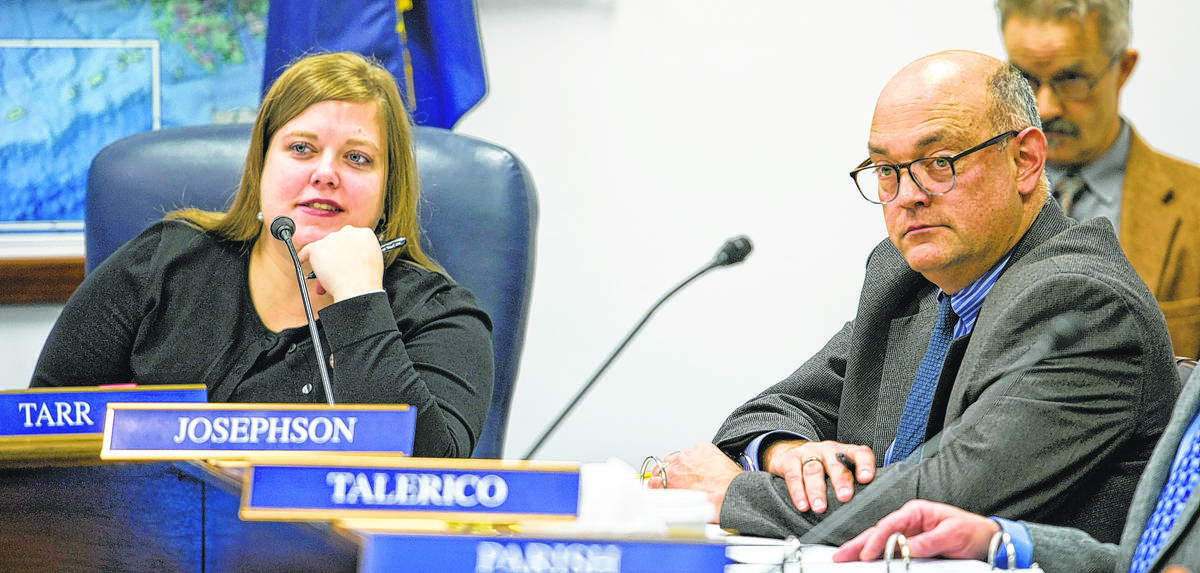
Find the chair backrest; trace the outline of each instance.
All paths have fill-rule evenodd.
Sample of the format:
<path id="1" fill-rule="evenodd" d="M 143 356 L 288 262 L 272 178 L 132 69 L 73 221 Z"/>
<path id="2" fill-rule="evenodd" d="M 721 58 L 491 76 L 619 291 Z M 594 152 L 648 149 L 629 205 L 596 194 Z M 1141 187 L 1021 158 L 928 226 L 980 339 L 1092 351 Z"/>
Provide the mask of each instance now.
<path id="1" fill-rule="evenodd" d="M 496 377 L 487 421 L 473 455 L 478 458 L 501 458 L 524 335 L 534 269 L 537 204 L 534 185 L 524 164 L 510 152 L 491 143 L 441 129 L 420 126 L 415 129 L 417 163 L 422 193 L 421 216 L 423 248 L 459 283 L 469 288 L 492 319 Z M 167 212 L 184 206 L 223 211 L 230 202 L 238 184 L 250 136 L 250 125 L 238 124 L 170 128 L 126 137 L 107 146 L 94 158 L 88 178 L 85 215 L 86 268 L 89 272 L 119 247 Z"/>

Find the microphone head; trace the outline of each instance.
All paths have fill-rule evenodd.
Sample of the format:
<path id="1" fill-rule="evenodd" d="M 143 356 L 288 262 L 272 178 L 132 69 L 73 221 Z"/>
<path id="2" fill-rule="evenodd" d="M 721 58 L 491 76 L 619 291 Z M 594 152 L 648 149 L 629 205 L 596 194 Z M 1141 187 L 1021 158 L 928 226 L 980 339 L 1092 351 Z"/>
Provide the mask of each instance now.
<path id="1" fill-rule="evenodd" d="M 287 241 L 294 234 L 295 228 L 295 224 L 293 220 L 286 216 L 277 216 L 272 221 L 270 225 L 270 233 L 276 240 Z"/>
<path id="2" fill-rule="evenodd" d="M 714 266 L 727 266 L 739 263 L 743 261 L 753 249 L 752 243 L 748 237 L 742 235 L 730 239 L 725 242 L 713 259 Z"/>

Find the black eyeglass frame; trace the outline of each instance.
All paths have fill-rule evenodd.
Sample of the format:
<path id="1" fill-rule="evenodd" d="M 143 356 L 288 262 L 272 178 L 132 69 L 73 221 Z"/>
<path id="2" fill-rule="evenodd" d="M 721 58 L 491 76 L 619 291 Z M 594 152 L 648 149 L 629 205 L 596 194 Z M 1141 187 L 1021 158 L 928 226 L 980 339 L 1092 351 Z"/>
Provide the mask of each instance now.
<path id="1" fill-rule="evenodd" d="M 968 149 L 952 155 L 933 156 L 918 158 L 911 161 L 899 164 L 872 164 L 870 158 L 866 159 L 855 168 L 849 174 L 861 196 L 870 203 L 882 205 L 892 202 L 899 196 L 900 180 L 900 174 L 902 170 L 907 170 L 911 179 L 924 194 L 932 196 L 946 195 L 956 187 L 956 175 L 955 162 L 968 155 L 1004 141 L 1021 133 L 1017 130 L 1010 131 L 999 134 Z M 881 167 L 891 167 L 895 170 L 896 186 L 896 194 L 885 200 L 872 199 L 861 187 L 857 179 L 857 173 Z M 950 186 L 946 191 L 938 192 L 931 192 L 924 186 L 912 172 L 911 165 L 916 163 L 935 159 L 942 159 L 948 161 L 952 179 Z"/>
<path id="2" fill-rule="evenodd" d="M 1051 80 L 1045 83 L 1059 101 L 1081 101 L 1087 98 L 1097 85 L 1122 57 L 1125 51 L 1120 51 L 1111 57 L 1107 64 L 1094 78 L 1081 74 L 1082 77 L 1065 80 Z M 1086 80 L 1086 90 L 1082 91 L 1080 95 L 1068 97 L 1064 96 L 1060 88 L 1064 82 Z M 1024 70 L 1018 67 L 1017 69 L 1029 85 L 1034 94 L 1035 98 L 1043 83 L 1040 79 L 1034 77 Z"/>

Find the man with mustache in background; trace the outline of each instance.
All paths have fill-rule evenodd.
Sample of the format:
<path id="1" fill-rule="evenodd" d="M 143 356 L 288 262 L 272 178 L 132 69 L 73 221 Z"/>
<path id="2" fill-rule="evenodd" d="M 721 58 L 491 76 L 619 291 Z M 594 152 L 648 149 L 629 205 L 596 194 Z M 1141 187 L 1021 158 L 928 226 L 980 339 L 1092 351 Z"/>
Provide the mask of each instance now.
<path id="1" fill-rule="evenodd" d="M 1150 149 L 1119 111 L 1119 95 L 1138 62 L 1139 53 L 1130 47 L 1130 0 L 996 0 L 1008 60 L 1024 74 L 1035 94 L 1048 144 L 1046 169 L 1055 197 L 1068 215 L 1080 221 L 1103 215 L 1112 222 L 1130 262 L 1158 300 L 1166 319 L 1176 355 L 1196 358 L 1200 352 L 1200 216 L 1200 167 Z"/>

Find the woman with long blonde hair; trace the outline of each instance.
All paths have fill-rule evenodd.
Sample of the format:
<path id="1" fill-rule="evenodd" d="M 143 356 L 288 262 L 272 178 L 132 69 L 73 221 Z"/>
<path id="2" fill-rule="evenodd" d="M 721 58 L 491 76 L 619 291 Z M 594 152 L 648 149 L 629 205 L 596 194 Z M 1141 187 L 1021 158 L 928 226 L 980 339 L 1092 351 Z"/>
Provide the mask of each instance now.
<path id="1" fill-rule="evenodd" d="M 206 383 L 210 402 L 325 402 L 293 265 L 286 245 L 270 236 L 269 224 L 282 215 L 295 221 L 293 240 L 308 281 L 334 397 L 338 403 L 406 403 L 417 408 L 414 456 L 469 457 L 485 420 L 493 378 L 489 319 L 468 291 L 448 278 L 420 249 L 417 179 L 410 124 L 393 77 L 381 66 L 353 53 L 330 53 L 300 58 L 276 80 L 264 99 L 255 123 L 239 188 L 227 212 L 187 209 L 170 213 L 113 254 L 88 277 L 66 305 L 44 347 L 31 386 Z M 381 243 L 400 237 L 409 239 L 404 247 L 381 255 Z"/>

